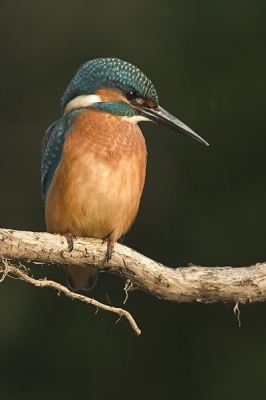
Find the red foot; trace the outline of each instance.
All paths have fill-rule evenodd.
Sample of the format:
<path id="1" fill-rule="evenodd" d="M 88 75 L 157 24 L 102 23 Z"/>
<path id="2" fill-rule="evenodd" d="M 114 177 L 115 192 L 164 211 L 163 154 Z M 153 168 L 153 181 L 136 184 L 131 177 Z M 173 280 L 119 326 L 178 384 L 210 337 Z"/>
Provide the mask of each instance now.
<path id="1" fill-rule="evenodd" d="M 70 253 L 72 251 L 74 246 L 74 242 L 72 241 L 76 240 L 76 235 L 71 234 L 71 233 L 68 232 L 64 234 L 61 236 L 65 236 L 66 239 L 68 244 L 68 249 Z"/>
<path id="2" fill-rule="evenodd" d="M 111 238 L 108 238 L 104 239 L 104 242 L 107 242 L 107 253 L 106 257 L 107 263 L 111 258 L 113 253 L 114 247 L 114 242 Z"/>

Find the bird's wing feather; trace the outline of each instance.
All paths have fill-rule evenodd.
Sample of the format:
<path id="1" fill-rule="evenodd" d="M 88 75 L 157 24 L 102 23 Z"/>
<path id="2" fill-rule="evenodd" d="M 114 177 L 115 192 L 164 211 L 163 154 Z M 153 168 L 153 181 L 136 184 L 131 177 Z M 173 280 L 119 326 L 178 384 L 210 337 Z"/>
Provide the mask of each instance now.
<path id="1" fill-rule="evenodd" d="M 60 161 L 62 153 L 65 136 L 70 132 L 73 122 L 73 118 L 77 116 L 77 112 L 71 112 L 60 119 L 52 124 L 47 130 L 44 137 L 42 145 L 42 163 L 41 170 L 42 176 L 41 180 L 42 186 L 42 194 L 44 199 L 46 200 L 53 177 L 55 171 Z"/>

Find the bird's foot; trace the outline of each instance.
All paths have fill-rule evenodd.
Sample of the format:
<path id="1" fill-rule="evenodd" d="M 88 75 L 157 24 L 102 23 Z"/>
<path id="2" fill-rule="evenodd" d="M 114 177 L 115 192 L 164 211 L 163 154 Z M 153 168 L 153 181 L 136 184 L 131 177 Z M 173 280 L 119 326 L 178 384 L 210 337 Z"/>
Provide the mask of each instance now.
<path id="1" fill-rule="evenodd" d="M 103 239 L 103 243 L 106 242 L 107 242 L 107 252 L 106 257 L 107 263 L 111 258 L 113 253 L 114 247 L 114 239 L 113 241 L 110 237 Z"/>
<path id="2" fill-rule="evenodd" d="M 73 250 L 74 246 L 74 240 L 76 240 L 76 235 L 73 235 L 72 233 L 66 232 L 68 233 L 65 233 L 61 236 L 65 236 L 65 237 L 67 241 L 69 253 L 70 252 Z"/>

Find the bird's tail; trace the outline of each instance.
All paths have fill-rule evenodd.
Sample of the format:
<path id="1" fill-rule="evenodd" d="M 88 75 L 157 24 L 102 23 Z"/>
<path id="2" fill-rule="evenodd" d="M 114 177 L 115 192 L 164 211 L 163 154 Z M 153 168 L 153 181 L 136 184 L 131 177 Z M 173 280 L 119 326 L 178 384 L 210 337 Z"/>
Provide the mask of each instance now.
<path id="1" fill-rule="evenodd" d="M 84 267 L 77 265 L 73 265 L 65 267 L 68 287 L 72 290 L 75 291 L 84 290 L 88 290 L 92 289 L 95 285 L 97 281 L 99 270 L 98 268 L 92 266 L 88 267 Z"/>

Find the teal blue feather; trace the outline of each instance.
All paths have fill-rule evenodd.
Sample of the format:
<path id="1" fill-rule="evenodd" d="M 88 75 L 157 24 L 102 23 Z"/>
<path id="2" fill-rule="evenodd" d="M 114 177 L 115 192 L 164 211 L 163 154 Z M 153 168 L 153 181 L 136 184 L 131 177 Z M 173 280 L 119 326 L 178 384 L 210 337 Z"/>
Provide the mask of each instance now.
<path id="1" fill-rule="evenodd" d="M 157 93 L 152 83 L 140 69 L 129 63 L 115 58 L 99 58 L 90 61 L 82 65 L 70 83 L 61 100 L 63 110 L 67 103 L 77 96 L 93 94 L 100 88 L 119 90 L 123 95 L 127 90 L 132 90 L 138 94 L 140 98 L 150 100 L 157 106 L 159 102 Z"/>
<path id="2" fill-rule="evenodd" d="M 42 195 L 46 202 L 46 200 L 53 177 L 55 171 L 60 161 L 62 153 L 63 145 L 65 137 L 70 131 L 76 117 L 81 110 L 76 110 L 69 113 L 51 125 L 46 132 L 42 145 L 42 158 L 41 173 Z"/>

